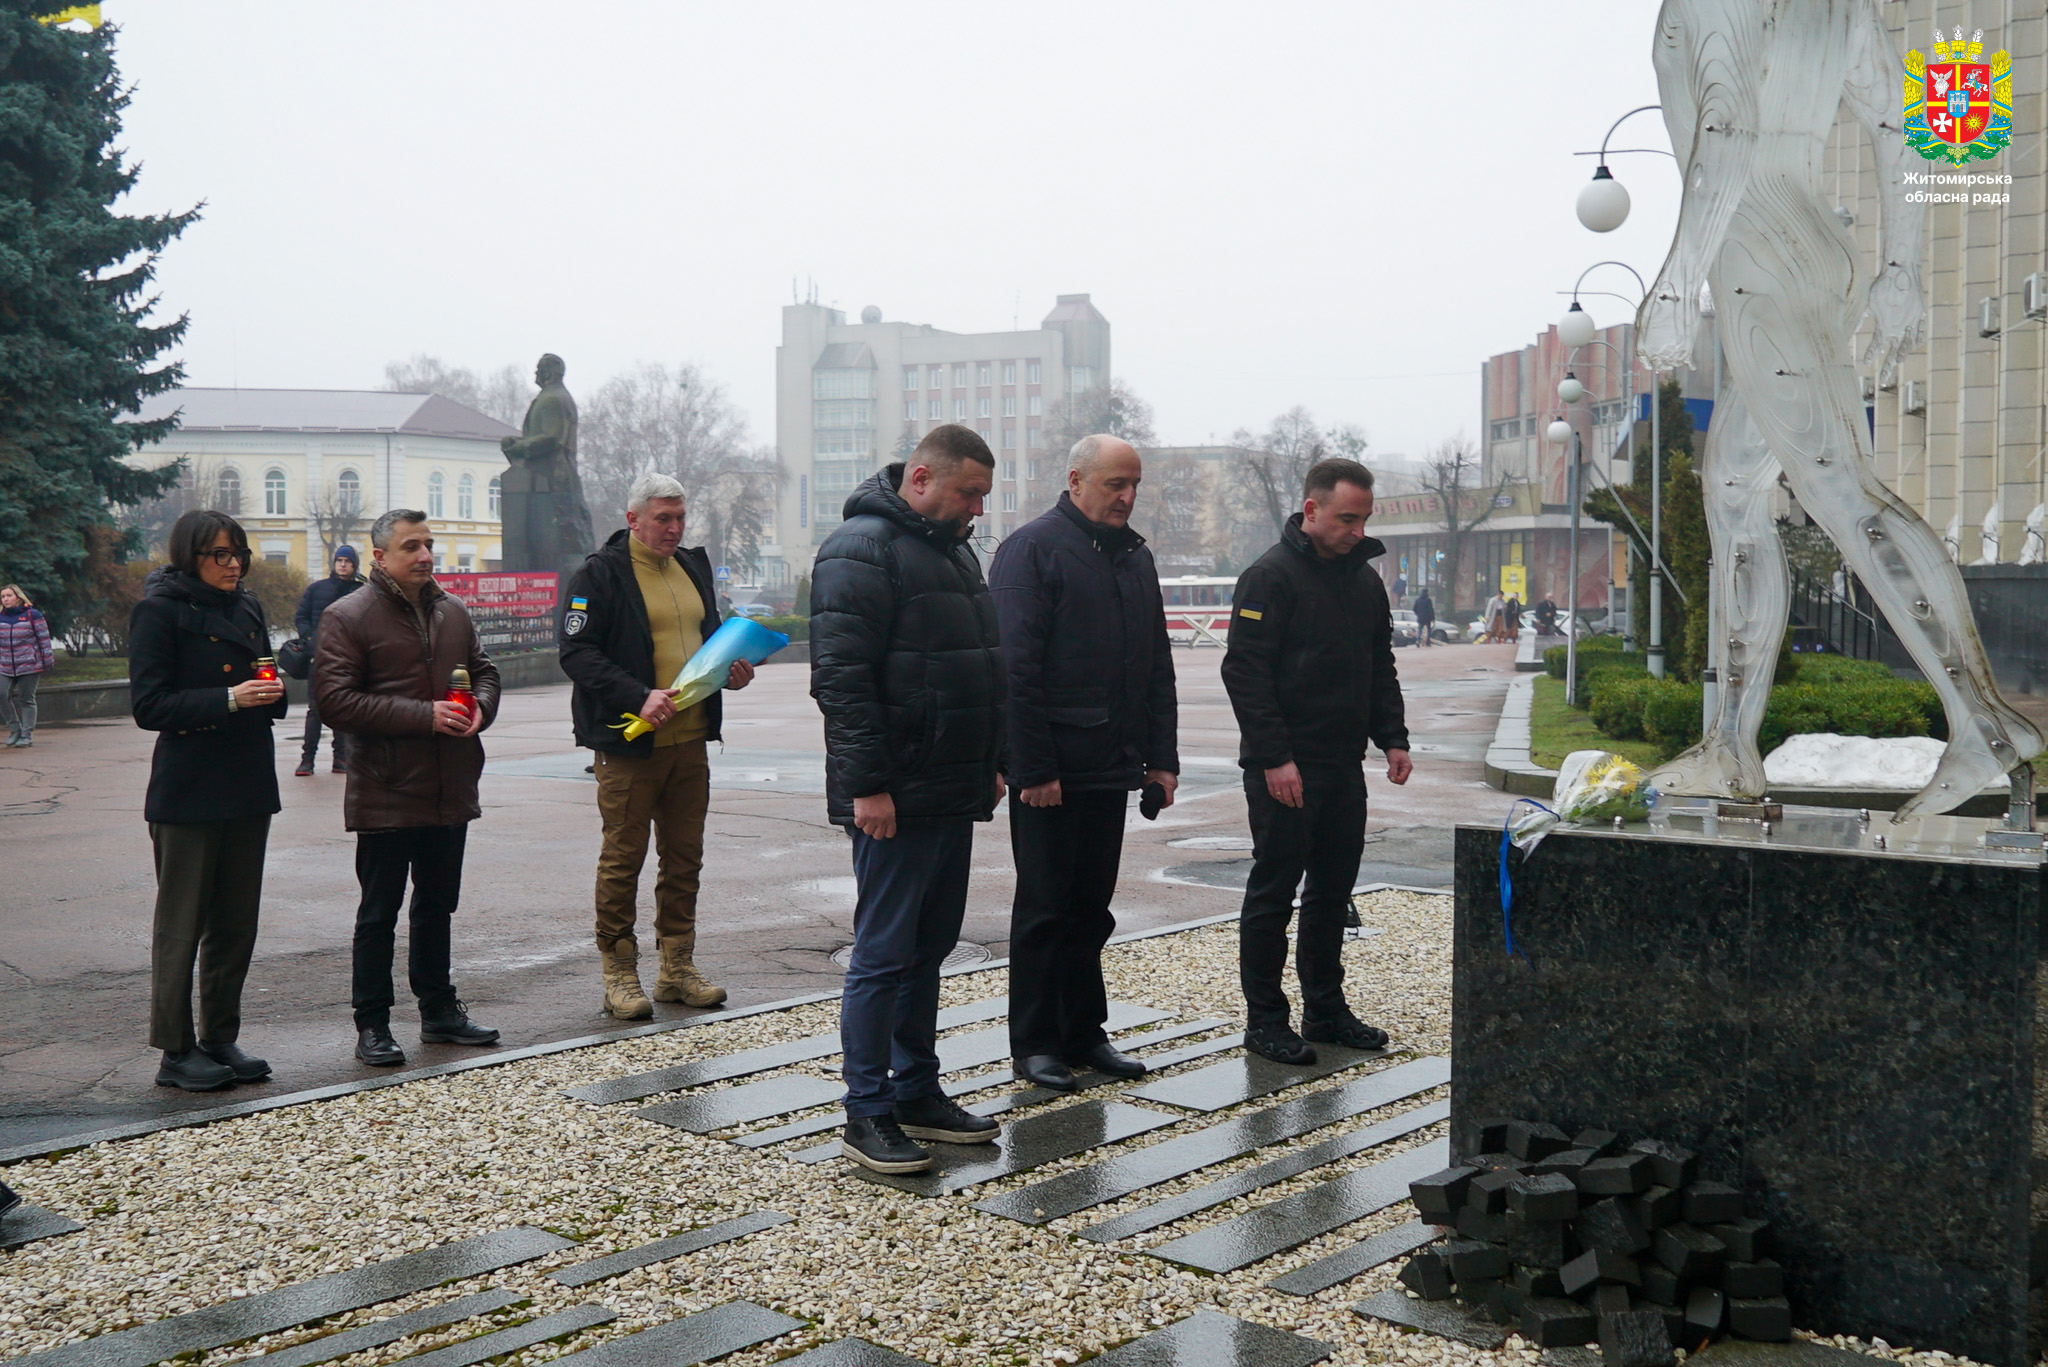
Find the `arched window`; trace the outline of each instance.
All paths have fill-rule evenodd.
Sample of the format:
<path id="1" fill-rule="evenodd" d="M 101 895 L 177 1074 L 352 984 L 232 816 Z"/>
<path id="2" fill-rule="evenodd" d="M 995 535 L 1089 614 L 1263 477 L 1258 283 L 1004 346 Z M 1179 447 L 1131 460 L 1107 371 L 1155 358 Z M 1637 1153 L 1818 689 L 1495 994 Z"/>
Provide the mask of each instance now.
<path id="1" fill-rule="evenodd" d="M 273 466 L 264 473 L 264 515 L 270 517 L 286 516 L 286 475 L 282 469 Z"/>
<path id="2" fill-rule="evenodd" d="M 358 472 L 352 469 L 344 469 L 337 478 L 338 501 L 341 509 L 351 512 L 359 512 L 362 506 L 361 489 L 361 480 Z"/>
<path id="3" fill-rule="evenodd" d="M 474 480 L 472 474 L 464 473 L 459 478 L 457 489 L 457 517 L 461 520 L 472 520 L 474 516 Z"/>
<path id="4" fill-rule="evenodd" d="M 488 516 L 493 519 L 501 518 L 501 476 L 493 476 L 490 480 L 487 488 L 488 506 Z"/>
<path id="5" fill-rule="evenodd" d="M 430 473 L 428 480 L 427 512 L 430 519 L 441 519 L 444 515 L 445 478 L 441 471 L 436 470 Z"/>
<path id="6" fill-rule="evenodd" d="M 221 467 L 216 478 L 216 495 L 220 511 L 235 517 L 241 515 L 241 477 L 238 469 L 232 466 Z"/>

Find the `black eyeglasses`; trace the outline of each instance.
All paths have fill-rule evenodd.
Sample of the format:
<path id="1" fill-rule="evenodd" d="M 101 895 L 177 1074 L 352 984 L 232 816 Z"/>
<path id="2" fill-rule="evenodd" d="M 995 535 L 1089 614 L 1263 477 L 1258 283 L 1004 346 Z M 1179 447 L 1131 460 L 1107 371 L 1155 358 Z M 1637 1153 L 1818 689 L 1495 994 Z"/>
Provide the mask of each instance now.
<path id="1" fill-rule="evenodd" d="M 248 549 L 218 548 L 212 549 L 206 553 L 217 567 L 225 567 L 233 562 L 238 562 L 246 569 L 251 562 L 252 554 Z"/>

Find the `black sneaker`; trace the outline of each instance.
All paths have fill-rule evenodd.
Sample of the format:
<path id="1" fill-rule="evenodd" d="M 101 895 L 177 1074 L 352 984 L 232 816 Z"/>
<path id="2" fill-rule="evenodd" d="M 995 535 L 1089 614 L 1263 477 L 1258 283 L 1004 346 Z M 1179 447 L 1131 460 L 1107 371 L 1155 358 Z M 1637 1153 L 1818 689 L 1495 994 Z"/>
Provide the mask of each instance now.
<path id="1" fill-rule="evenodd" d="M 1359 1021 L 1355 1016 L 1347 1016 L 1334 1022 L 1312 1022 L 1305 1019 L 1302 1033 L 1308 1040 L 1339 1045 L 1344 1048 L 1369 1051 L 1383 1049 L 1389 1041 L 1388 1033 Z"/>
<path id="2" fill-rule="evenodd" d="M 359 1039 L 355 1049 L 355 1055 L 362 1063 L 377 1067 L 401 1066 L 407 1058 L 387 1027 L 372 1026 L 363 1028 L 359 1032 Z"/>
<path id="3" fill-rule="evenodd" d="M 842 1135 L 841 1155 L 876 1172 L 892 1174 L 917 1172 L 929 1169 L 932 1163 L 930 1155 L 907 1138 L 893 1116 L 849 1118 Z"/>
<path id="4" fill-rule="evenodd" d="M 1249 1052 L 1281 1064 L 1304 1065 L 1316 1063 L 1317 1053 L 1285 1023 L 1276 1025 L 1252 1027 L 1246 1031 L 1244 1048 Z"/>
<path id="5" fill-rule="evenodd" d="M 294 776 L 310 776 L 314 773 L 313 757 L 309 755 L 302 758 L 294 771 Z"/>
<path id="6" fill-rule="evenodd" d="M 464 1003 L 458 1000 L 437 1011 L 430 1017 L 423 1010 L 419 1037 L 424 1042 L 442 1042 L 482 1046 L 496 1043 L 500 1037 L 499 1030 L 478 1025 L 468 1018 Z"/>
<path id="7" fill-rule="evenodd" d="M 212 1060 L 231 1069 L 237 1082 L 252 1082 L 268 1078 L 272 1071 L 266 1060 L 249 1056 L 234 1043 L 219 1044 L 200 1040 L 197 1046 L 200 1052 Z"/>
<path id="8" fill-rule="evenodd" d="M 233 1070 L 194 1048 L 183 1052 L 165 1051 L 155 1080 L 157 1085 L 174 1087 L 189 1091 L 213 1091 L 229 1086 L 236 1080 Z"/>
<path id="9" fill-rule="evenodd" d="M 1001 1128 L 995 1119 L 974 1115 L 943 1095 L 934 1094 L 896 1104 L 892 1117 L 904 1134 L 911 1139 L 963 1144 L 993 1143 Z"/>

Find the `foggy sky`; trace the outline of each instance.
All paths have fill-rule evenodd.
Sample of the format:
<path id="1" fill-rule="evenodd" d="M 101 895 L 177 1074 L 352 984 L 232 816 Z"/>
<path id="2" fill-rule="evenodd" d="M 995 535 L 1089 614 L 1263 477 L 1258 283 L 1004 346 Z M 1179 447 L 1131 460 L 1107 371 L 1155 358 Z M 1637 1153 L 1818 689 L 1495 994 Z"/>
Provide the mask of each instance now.
<path id="1" fill-rule="evenodd" d="M 1204 443 L 1303 403 L 1324 423 L 1360 422 L 1379 451 L 1414 453 L 1457 431 L 1478 436 L 1478 368 L 1485 355 L 1522 345 L 1566 307 L 1558 292 L 1594 261 L 1617 256 L 1652 277 L 1668 245 L 1678 195 L 1669 157 L 1617 157 L 1636 212 L 1615 234 L 1586 233 L 1571 212 L 1603 131 L 1630 107 L 1654 103 L 1651 3 L 1261 4 L 816 4 L 234 3 L 106 1 L 124 75 L 136 87 L 122 142 L 144 168 L 134 207 L 207 209 L 162 261 L 163 308 L 193 316 L 183 353 L 192 385 L 370 388 L 387 361 L 423 351 L 479 369 L 559 351 L 576 390 L 636 361 L 700 361 L 726 384 L 762 442 L 770 439 L 779 306 L 815 279 L 820 301 L 962 332 L 1035 325 L 1062 292 L 1088 292 L 1114 326 L 1114 370 L 1154 404 L 1162 440 Z M 1668 147 L 1655 113 L 1631 118 L 1615 145 Z M 1624 321 L 1632 306 L 1591 295 L 1596 321 Z M 1625 273 L 1607 270 L 1587 284 L 1634 293 Z"/>

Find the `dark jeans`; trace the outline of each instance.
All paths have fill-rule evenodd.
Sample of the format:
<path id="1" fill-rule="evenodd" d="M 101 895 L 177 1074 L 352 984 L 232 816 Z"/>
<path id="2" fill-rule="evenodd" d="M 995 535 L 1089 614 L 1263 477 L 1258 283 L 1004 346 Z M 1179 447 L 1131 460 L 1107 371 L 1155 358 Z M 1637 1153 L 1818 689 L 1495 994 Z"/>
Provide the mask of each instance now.
<path id="1" fill-rule="evenodd" d="M 1285 807 L 1269 794 L 1263 769 L 1247 769 L 1244 780 L 1255 852 L 1240 919 L 1240 972 L 1249 1025 L 1287 1025 L 1291 1011 L 1281 984 L 1287 953 L 1287 929 L 1297 886 L 1302 887 L 1296 958 L 1305 1021 L 1342 1020 L 1346 1014 L 1341 954 L 1347 909 L 1361 859 L 1367 806 L 1362 766 L 1302 767 L 1303 807 Z"/>
<path id="2" fill-rule="evenodd" d="M 942 961 L 956 944 L 964 916 L 974 824 L 969 817 L 903 827 L 889 839 L 874 839 L 854 829 L 850 837 L 858 887 L 852 960 L 845 977 L 841 1024 L 846 1115 L 851 1119 L 887 1115 L 896 1103 L 939 1093 L 936 1020 Z"/>
<path id="3" fill-rule="evenodd" d="M 150 823 L 158 885 L 152 941 L 151 1047 L 174 1053 L 189 1051 L 199 1039 L 222 1044 L 237 1041 L 240 1024 L 239 1003 L 255 943 L 270 816 L 266 814 L 225 821 L 182 824 Z M 199 991 L 198 1030 L 194 1028 L 193 995 L 196 965 Z"/>
<path id="4" fill-rule="evenodd" d="M 409 911 L 409 982 L 424 1021 L 446 1013 L 457 995 L 450 978 L 450 921 L 459 901 L 467 823 L 450 826 L 359 832 L 356 868 L 361 894 L 354 935 L 353 1006 L 357 1028 L 388 1028 L 394 997 L 392 970 L 396 924 L 410 874 L 413 890 Z"/>
<path id="5" fill-rule="evenodd" d="M 1016 877 L 1010 948 L 1010 1041 L 1014 1057 L 1048 1054 L 1073 1059 L 1106 1040 L 1107 1001 L 1100 955 L 1116 924 L 1109 908 L 1116 887 L 1129 793 L 1121 790 L 1066 792 L 1060 806 L 1032 807 L 1011 796 L 1010 821 Z"/>
<path id="6" fill-rule="evenodd" d="M 12 676 L 0 677 L 0 719 L 5 719 L 13 733 L 32 738 L 37 719 L 36 691 L 40 676 L 37 672 Z"/>
<path id="7" fill-rule="evenodd" d="M 317 710 L 316 677 L 309 672 L 306 702 L 304 706 L 305 722 L 303 737 L 303 756 L 309 763 L 317 753 L 322 727 Z M 337 730 L 332 732 L 332 752 L 334 764 L 346 764 L 347 737 Z"/>

